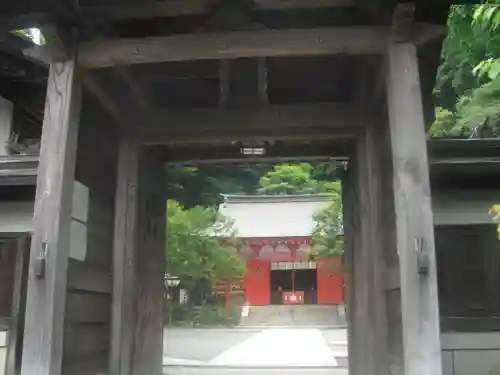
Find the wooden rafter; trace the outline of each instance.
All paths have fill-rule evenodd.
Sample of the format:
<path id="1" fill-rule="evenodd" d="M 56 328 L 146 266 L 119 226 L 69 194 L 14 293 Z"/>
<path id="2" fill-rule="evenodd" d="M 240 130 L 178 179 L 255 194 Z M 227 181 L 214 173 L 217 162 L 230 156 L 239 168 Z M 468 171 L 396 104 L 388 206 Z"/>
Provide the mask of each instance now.
<path id="1" fill-rule="evenodd" d="M 90 14 L 105 14 L 116 20 L 147 18 L 170 17 L 205 14 L 211 11 L 206 0 L 170 0 L 172 1 L 154 2 L 146 4 L 142 3 L 115 5 L 88 7 L 84 8 L 84 12 Z M 326 8 L 345 7 L 354 6 L 356 1 L 350 0 L 290 0 L 286 1 L 278 0 L 254 0 L 254 11 L 297 9 Z"/>
<path id="2" fill-rule="evenodd" d="M 135 102 L 137 102 L 140 108 L 143 113 L 149 113 L 150 109 L 150 103 L 148 102 L 146 94 L 144 89 L 138 81 L 134 77 L 131 73 L 128 67 L 121 66 L 117 66 L 115 70 L 116 70 L 117 74 L 121 77 L 128 87 L 133 97 Z"/>

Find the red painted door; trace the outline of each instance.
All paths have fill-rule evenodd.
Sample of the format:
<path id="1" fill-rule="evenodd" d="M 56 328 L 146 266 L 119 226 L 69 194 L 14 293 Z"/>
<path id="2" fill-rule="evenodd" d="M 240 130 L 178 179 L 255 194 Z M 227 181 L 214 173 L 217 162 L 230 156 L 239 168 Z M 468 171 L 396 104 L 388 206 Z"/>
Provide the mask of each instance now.
<path id="1" fill-rule="evenodd" d="M 343 303 L 343 287 L 342 264 L 341 258 L 334 258 L 318 261 L 317 266 L 317 303 L 325 305 L 339 304 Z"/>
<path id="2" fill-rule="evenodd" d="M 247 267 L 245 279 L 245 298 L 248 304 L 253 305 L 269 305 L 271 301 L 270 260 L 262 260 L 254 259 L 247 261 Z"/>

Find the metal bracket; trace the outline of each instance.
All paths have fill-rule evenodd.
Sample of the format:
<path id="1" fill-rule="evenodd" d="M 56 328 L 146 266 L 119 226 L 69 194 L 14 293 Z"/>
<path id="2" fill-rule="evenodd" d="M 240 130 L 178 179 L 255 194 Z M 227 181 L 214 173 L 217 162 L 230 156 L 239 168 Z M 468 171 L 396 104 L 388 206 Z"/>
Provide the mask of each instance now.
<path id="1" fill-rule="evenodd" d="M 430 267 L 430 257 L 427 251 L 425 244 L 425 239 L 422 237 L 418 238 L 415 238 L 415 249 L 417 253 L 418 274 L 423 275 L 428 275 Z"/>
<path id="2" fill-rule="evenodd" d="M 35 260 L 34 268 L 35 276 L 39 279 L 43 279 L 45 276 L 46 266 L 46 262 L 48 250 L 48 246 L 46 242 L 42 242 L 42 248 L 39 255 Z"/>

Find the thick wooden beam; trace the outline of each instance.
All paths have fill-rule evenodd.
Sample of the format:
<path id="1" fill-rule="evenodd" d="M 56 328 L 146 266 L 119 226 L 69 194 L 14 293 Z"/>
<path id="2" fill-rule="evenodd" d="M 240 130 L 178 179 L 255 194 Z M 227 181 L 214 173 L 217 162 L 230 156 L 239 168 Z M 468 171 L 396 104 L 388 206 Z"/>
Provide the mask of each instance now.
<path id="1" fill-rule="evenodd" d="M 116 20 L 166 17 L 170 17 L 201 14 L 205 14 L 211 11 L 206 0 L 185 0 L 183 1 L 175 0 L 173 1 L 155 2 L 144 4 L 133 3 L 107 6 L 83 7 L 84 14 L 90 15 L 95 14 L 105 14 Z M 290 0 L 286 1 L 278 0 L 254 0 L 254 10 L 259 11 L 297 9 L 304 9 L 345 7 L 354 6 L 355 2 L 352 0 Z"/>
<path id="2" fill-rule="evenodd" d="M 72 53 L 67 60 L 51 63 L 47 87 L 47 95 L 44 119 L 34 214 L 27 301 L 25 335 L 21 375 L 60 375 L 63 350 L 63 330 L 65 318 L 66 284 L 69 249 L 69 240 L 72 190 L 73 186 L 81 96 L 81 82 L 76 65 L 76 53 Z"/>
<path id="3" fill-rule="evenodd" d="M 136 264 L 136 238 L 137 218 L 139 151 L 139 146 L 133 139 L 123 136 L 120 142 L 118 158 L 118 169 L 115 211 L 113 273 L 112 331 L 111 336 L 110 375 L 131 375 L 131 360 L 133 353 L 133 349 L 136 319 L 135 318 L 136 309 L 134 295 L 134 291 L 136 280 L 135 270 Z"/>
<path id="4" fill-rule="evenodd" d="M 137 260 L 136 299 L 135 303 L 137 322 L 134 336 L 136 341 L 133 356 L 133 375 L 162 375 L 163 357 L 163 321 L 164 315 L 163 308 L 166 238 L 166 192 L 165 171 L 160 159 L 152 152 L 143 149 L 140 156 L 139 170 L 138 229 L 136 254 Z"/>
<path id="5" fill-rule="evenodd" d="M 378 26 L 362 27 L 351 27 L 275 30 L 242 31 L 223 33 L 150 37 L 137 39 L 114 39 L 85 42 L 80 45 L 80 63 L 83 67 L 95 68 L 134 64 L 213 59 L 230 59 L 244 57 L 308 56 L 316 56 L 338 54 L 383 54 L 392 38 L 392 29 L 388 26 Z M 440 26 L 425 24 L 415 24 L 413 35 L 414 43 L 422 43 L 443 33 L 447 30 Z"/>
<path id="6" fill-rule="evenodd" d="M 390 45 L 387 61 L 387 87 L 393 168 L 393 177 L 396 223 L 397 250 L 399 255 L 404 362 L 405 375 L 442 374 L 441 358 L 439 314 L 433 224 L 425 127 L 418 68 L 418 60 L 415 46 L 408 43 Z"/>
<path id="7" fill-rule="evenodd" d="M 193 142 L 200 138 L 216 136 L 228 137 L 249 134 L 258 135 L 255 130 L 266 131 L 284 137 L 295 134 L 301 129 L 308 129 L 311 135 L 318 132 L 329 134 L 345 132 L 356 133 L 366 125 L 370 114 L 353 104 L 323 103 L 324 104 L 268 106 L 240 109 L 187 109 L 160 111 L 152 114 L 148 122 L 135 127 L 129 130 L 143 143 L 168 143 L 189 133 Z"/>
<path id="8" fill-rule="evenodd" d="M 352 146 L 349 142 L 344 142 L 304 143 L 299 142 L 292 144 L 276 144 L 278 145 L 267 144 L 263 145 L 264 153 L 261 155 L 253 155 L 245 154 L 241 151 L 245 148 L 245 145 L 214 146 L 205 146 L 201 145 L 189 147 L 171 147 L 167 148 L 161 147 L 161 155 L 166 164 L 189 164 L 212 163 L 253 162 L 261 162 L 264 160 L 299 160 L 322 159 L 334 158 L 345 160 L 349 154 L 349 151 Z"/>
<path id="9" fill-rule="evenodd" d="M 194 132 L 187 129 L 181 132 L 149 134 L 145 136 L 138 136 L 137 140 L 146 145 L 182 145 L 203 144 L 222 145 L 233 144 L 239 142 L 251 144 L 266 142 L 288 141 L 286 142 L 340 140 L 350 140 L 355 139 L 358 135 L 358 129 L 348 128 L 349 127 L 331 129 L 325 128 L 317 128 L 313 129 L 305 127 L 303 128 L 297 128 L 269 130 L 265 129 L 254 130 L 252 129 L 246 129 L 235 131 L 225 128 L 215 131 L 198 131 Z"/>

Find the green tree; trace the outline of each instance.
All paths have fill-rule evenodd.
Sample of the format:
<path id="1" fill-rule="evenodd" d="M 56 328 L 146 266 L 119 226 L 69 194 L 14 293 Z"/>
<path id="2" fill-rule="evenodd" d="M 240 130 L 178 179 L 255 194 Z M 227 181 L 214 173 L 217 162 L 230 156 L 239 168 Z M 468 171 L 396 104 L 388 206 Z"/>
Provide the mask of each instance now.
<path id="1" fill-rule="evenodd" d="M 270 171 L 261 177 L 257 191 L 260 194 L 272 195 L 301 194 L 328 193 L 336 191 L 337 187 L 336 183 L 332 181 L 322 180 L 318 180 L 313 177 L 315 172 L 318 173 L 312 164 L 306 163 L 300 163 L 298 164 L 281 164 L 277 165 Z"/>
<path id="2" fill-rule="evenodd" d="M 442 63 L 439 68 L 436 83 L 435 93 L 441 108 L 430 132 L 430 136 L 449 136 L 488 137 L 500 135 L 500 5 L 500 0 L 491 0 L 481 5 L 456 5 L 451 7 L 450 15 L 448 21 L 448 35 L 443 44 L 442 57 Z"/>
<path id="3" fill-rule="evenodd" d="M 497 230 L 499 239 L 500 241 L 500 204 L 496 204 L 494 205 L 493 205 L 490 211 L 490 213 L 493 217 L 493 218 L 498 225 Z"/>
<path id="4" fill-rule="evenodd" d="M 272 169 L 272 166 L 264 164 L 255 164 L 251 165 L 243 164 L 236 164 L 232 165 L 224 164 L 213 164 L 209 165 L 185 166 L 178 166 L 172 167 L 167 170 L 167 176 L 168 180 L 167 193 L 170 198 L 175 199 L 180 202 L 187 208 L 191 208 L 197 205 L 208 206 L 216 206 L 222 202 L 221 194 L 255 194 L 261 177 L 265 173 Z"/>
<path id="5" fill-rule="evenodd" d="M 201 280 L 207 280 L 212 283 L 234 277 L 241 277 L 244 272 L 244 263 L 238 252 L 238 248 L 233 228 L 233 224 L 230 220 L 218 213 L 216 209 L 197 206 L 190 209 L 186 209 L 176 201 L 170 200 L 168 204 L 167 243 L 166 259 L 168 272 L 179 276 L 184 287 L 190 290 Z"/>
<path id="6" fill-rule="evenodd" d="M 341 189 L 340 182 L 335 182 L 335 190 L 332 194 L 332 200 L 327 206 L 315 213 L 313 218 L 315 222 L 315 227 L 312 238 L 311 256 L 316 259 L 324 259 L 342 255 L 344 250 L 343 231 L 343 223 Z"/>

